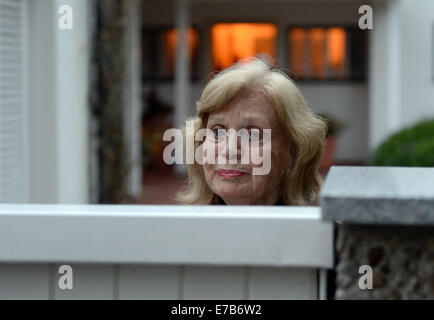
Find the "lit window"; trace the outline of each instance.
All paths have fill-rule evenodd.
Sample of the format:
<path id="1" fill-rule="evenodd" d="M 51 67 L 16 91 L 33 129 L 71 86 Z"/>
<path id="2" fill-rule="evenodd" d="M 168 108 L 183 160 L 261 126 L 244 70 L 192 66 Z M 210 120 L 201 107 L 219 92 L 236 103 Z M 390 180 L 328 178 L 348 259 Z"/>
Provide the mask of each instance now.
<path id="1" fill-rule="evenodd" d="M 251 57 L 258 56 L 266 57 L 273 62 L 275 58 L 275 49 L 277 29 L 273 24 L 269 23 L 217 23 L 212 28 L 212 45 L 213 67 L 216 70 L 220 70 L 230 66 L 237 61 Z"/>
<path id="2" fill-rule="evenodd" d="M 342 76 L 344 72 L 345 61 L 346 55 L 346 33 L 344 29 L 340 28 L 331 28 L 327 30 L 327 60 L 329 65 L 334 69 L 335 73 Z"/>
<path id="3" fill-rule="evenodd" d="M 289 30 L 288 35 L 288 57 L 290 72 L 295 79 L 304 80 L 334 80 L 365 79 L 366 36 L 359 30 L 350 28 L 332 27 L 328 28 L 318 27 L 294 27 Z"/>
<path id="4" fill-rule="evenodd" d="M 290 56 L 290 61 L 291 71 L 295 74 L 299 75 L 304 74 L 305 70 L 305 65 L 304 61 L 306 54 L 306 47 L 305 45 L 306 41 L 307 33 L 304 28 L 293 28 L 290 32 L 289 37 L 290 49 L 291 47 Z"/>
<path id="5" fill-rule="evenodd" d="M 325 32 L 323 28 L 311 28 L 308 33 L 310 42 L 311 55 L 311 61 L 312 73 L 313 77 L 319 79 L 323 79 L 325 75 L 324 53 L 325 51 Z"/>

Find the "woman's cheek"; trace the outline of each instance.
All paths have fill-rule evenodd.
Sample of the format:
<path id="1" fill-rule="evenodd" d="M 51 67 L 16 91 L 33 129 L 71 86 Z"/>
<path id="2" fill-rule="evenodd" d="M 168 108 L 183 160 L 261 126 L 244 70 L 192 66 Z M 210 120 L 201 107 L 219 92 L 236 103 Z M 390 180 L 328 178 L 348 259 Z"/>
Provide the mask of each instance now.
<path id="1" fill-rule="evenodd" d="M 211 142 L 207 139 L 203 144 L 202 150 L 202 154 L 203 164 L 214 164 L 215 162 L 215 144 Z"/>
<path id="2" fill-rule="evenodd" d="M 273 167 L 277 170 L 281 172 L 285 172 L 288 167 L 290 159 L 289 154 L 289 147 L 288 145 L 284 143 L 277 142 L 273 145 L 273 149 L 271 153 L 271 160 Z"/>
<path id="3" fill-rule="evenodd" d="M 212 155 L 212 149 L 210 152 L 210 148 L 214 148 L 213 147 L 210 143 L 205 141 L 202 145 L 202 165 L 204 172 L 204 174 L 208 184 L 209 185 L 211 186 L 214 174 L 215 173 L 214 168 L 213 159 L 208 158 Z"/>

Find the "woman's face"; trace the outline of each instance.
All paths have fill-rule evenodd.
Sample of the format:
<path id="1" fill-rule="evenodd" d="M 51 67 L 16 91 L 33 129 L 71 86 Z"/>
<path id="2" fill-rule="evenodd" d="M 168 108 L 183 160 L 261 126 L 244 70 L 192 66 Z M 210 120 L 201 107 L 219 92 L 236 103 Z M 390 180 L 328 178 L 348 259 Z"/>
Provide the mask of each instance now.
<path id="1" fill-rule="evenodd" d="M 214 193 L 218 195 L 228 204 L 237 204 L 248 205 L 252 204 L 267 205 L 276 203 L 280 195 L 281 184 L 290 163 L 289 140 L 281 125 L 273 105 L 263 93 L 250 91 L 242 91 L 221 110 L 211 113 L 208 118 L 207 127 L 210 131 L 203 145 L 204 173 L 208 185 Z M 265 129 L 271 129 L 271 137 L 268 133 Z M 262 170 L 268 167 L 269 170 Z"/>

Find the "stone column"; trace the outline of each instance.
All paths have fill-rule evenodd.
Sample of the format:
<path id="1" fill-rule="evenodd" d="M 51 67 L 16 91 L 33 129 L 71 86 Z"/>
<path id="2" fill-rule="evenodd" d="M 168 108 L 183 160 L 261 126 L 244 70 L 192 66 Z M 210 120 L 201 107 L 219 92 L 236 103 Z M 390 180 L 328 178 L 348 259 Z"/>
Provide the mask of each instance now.
<path id="1" fill-rule="evenodd" d="M 336 245 L 337 256 L 336 275 L 336 299 L 434 299 L 434 168 L 363 167 L 332 167 L 321 194 L 322 219 L 337 222 L 338 234 Z"/>

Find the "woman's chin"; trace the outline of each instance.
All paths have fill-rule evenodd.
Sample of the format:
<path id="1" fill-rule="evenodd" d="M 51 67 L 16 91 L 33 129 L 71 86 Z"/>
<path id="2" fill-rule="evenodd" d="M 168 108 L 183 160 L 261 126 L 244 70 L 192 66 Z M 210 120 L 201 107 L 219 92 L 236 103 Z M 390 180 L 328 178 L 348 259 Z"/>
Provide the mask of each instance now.
<path id="1" fill-rule="evenodd" d="M 220 186 L 217 188 L 215 188 L 214 192 L 218 195 L 228 204 L 243 202 L 242 199 L 248 199 L 250 193 L 245 191 L 247 190 L 246 189 L 241 187 L 242 186 Z"/>
<path id="2" fill-rule="evenodd" d="M 228 205 L 250 205 L 250 203 L 248 199 L 244 199 L 239 197 L 234 197 L 233 193 L 229 195 L 219 195 L 222 200 L 223 198 L 224 203 Z"/>

